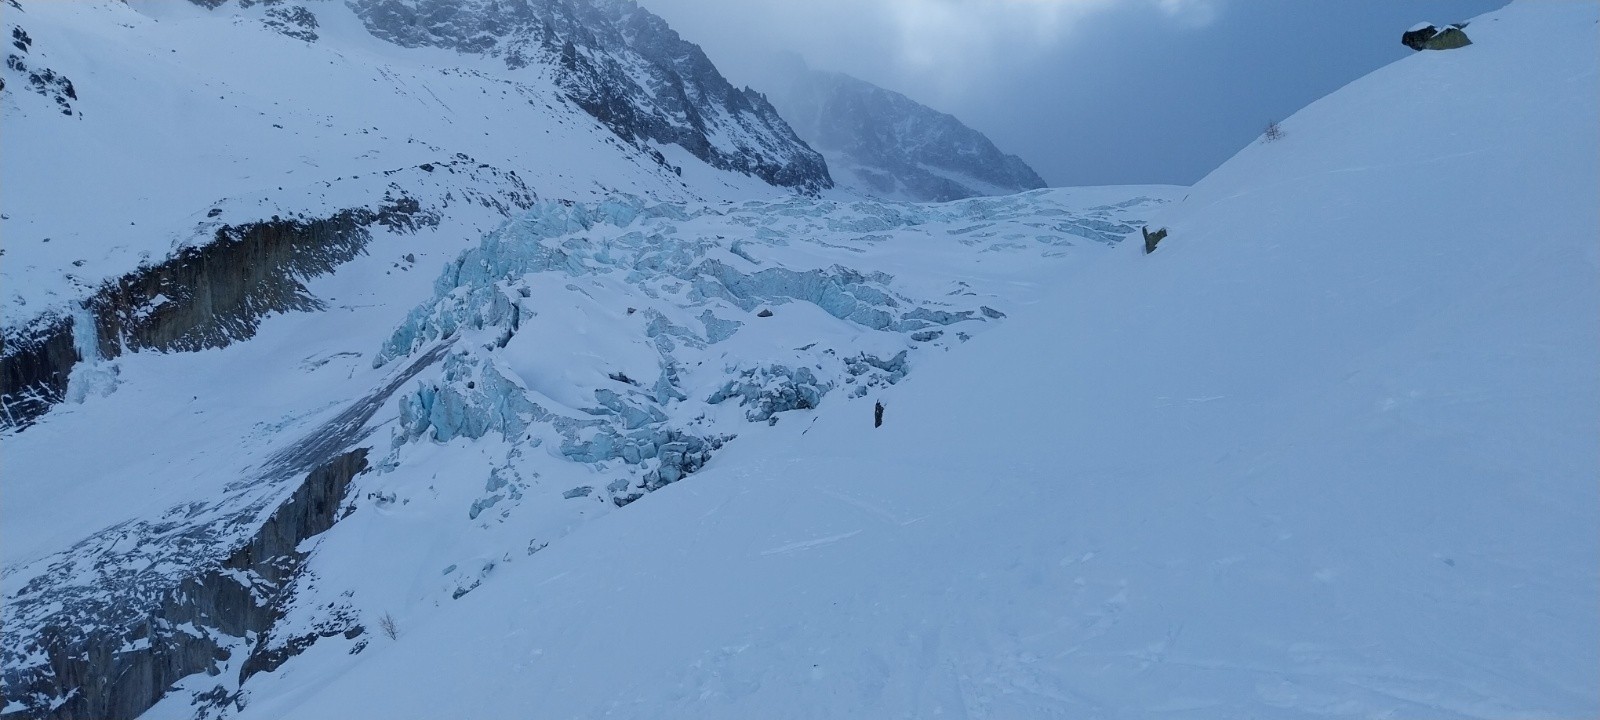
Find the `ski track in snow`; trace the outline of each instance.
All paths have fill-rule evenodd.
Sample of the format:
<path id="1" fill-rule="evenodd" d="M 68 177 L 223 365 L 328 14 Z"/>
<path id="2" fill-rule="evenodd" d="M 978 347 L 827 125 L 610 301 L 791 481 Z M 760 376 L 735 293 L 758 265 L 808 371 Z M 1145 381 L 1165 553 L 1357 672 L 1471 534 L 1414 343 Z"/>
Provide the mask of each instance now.
<path id="1" fill-rule="evenodd" d="M 785 554 L 831 544 L 859 535 L 863 530 L 856 530 L 848 532 L 807 540 L 794 542 L 760 551 L 761 555 L 765 556 Z"/>

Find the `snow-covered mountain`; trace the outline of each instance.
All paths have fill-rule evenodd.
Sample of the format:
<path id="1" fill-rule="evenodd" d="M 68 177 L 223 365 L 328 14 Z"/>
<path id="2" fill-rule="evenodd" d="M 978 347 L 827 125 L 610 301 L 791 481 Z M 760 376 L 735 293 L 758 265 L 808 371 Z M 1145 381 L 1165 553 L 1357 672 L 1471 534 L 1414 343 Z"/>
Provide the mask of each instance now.
<path id="1" fill-rule="evenodd" d="M 648 13 L 628 2 L 435 2 L 392 0 L 333 2 L 171 1 L 7 2 L 0 175 L 5 188 L 3 284 L 5 424 L 26 423 L 61 398 L 72 363 L 72 308 L 86 304 L 105 353 L 147 347 L 170 349 L 213 345 L 239 338 L 262 312 L 311 307 L 293 278 L 327 271 L 386 235 L 416 233 L 440 240 L 423 253 L 447 258 L 538 198 L 596 199 L 617 191 L 669 200 L 748 197 L 828 188 L 826 167 L 757 94 L 733 89 L 697 50 Z M 238 256 L 266 258 L 277 298 L 253 297 L 245 288 L 268 277 L 216 278 L 214 267 L 237 267 Z M 183 284 L 210 272 L 205 298 Z M 339 235 L 337 252 L 327 253 L 318 233 Z M 317 250 L 294 251 L 297 237 Z M 222 257 L 231 237 L 235 257 Z"/>
<path id="2" fill-rule="evenodd" d="M 939 202 L 984 195 L 1002 195 L 1046 187 L 1045 181 L 1019 157 L 1001 152 L 990 139 L 950 115 L 935 110 L 894 92 L 842 73 L 811 69 L 798 56 L 788 55 L 773 62 L 762 88 L 804 141 L 824 154 L 834 180 L 841 186 L 872 198 L 928 202 Z"/>
<path id="3" fill-rule="evenodd" d="M 746 430 L 693 478 L 592 523 L 530 557 L 497 558 L 482 584 L 448 610 L 433 610 L 417 577 L 383 566 L 399 638 L 376 638 L 360 656 L 319 645 L 299 668 L 258 678 L 244 717 L 340 717 L 353 713 L 662 717 L 842 716 L 1097 717 L 1588 717 L 1600 710 L 1600 485 L 1600 364 L 1597 133 L 1600 121 L 1594 5 L 1530 3 L 1476 19 L 1471 48 L 1411 57 L 1355 83 L 1282 122 L 1283 139 L 1246 148 L 1160 217 L 1171 233 L 1153 255 L 1126 243 L 1092 262 L 1064 266 L 1041 301 L 1016 310 L 998 329 L 924 363 L 882 397 L 885 425 L 874 430 L 866 403 L 831 403 Z M 369 511 L 330 531 L 317 562 L 361 564 L 412 521 L 402 501 L 428 490 L 397 491 L 394 515 Z"/>
<path id="4" fill-rule="evenodd" d="M 1031 296 L 1039 270 L 1120 241 L 1175 189 L 1129 188 L 1026 196 L 937 208 L 799 199 L 754 177 L 713 167 L 649 138 L 622 138 L 574 101 L 561 61 L 520 65 L 526 46 L 408 47 L 373 33 L 415 24 L 363 18 L 377 6 L 308 5 L 318 20 L 283 26 L 294 5 L 36 4 L 8 13 L 27 52 L 26 71 L 73 78 L 72 115 L 13 75 L 5 99 L 7 332 L 6 390 L 16 422 L 5 438 L 6 486 L 2 515 L 5 712 L 62 717 L 135 717 L 165 695 L 180 714 L 214 714 L 248 701 L 247 678 L 286 667 L 324 635 L 347 651 L 376 636 L 359 574 L 315 569 L 301 548 L 358 503 L 427 509 L 454 569 L 423 600 L 447 602 L 480 581 L 500 556 L 523 556 L 590 518 L 694 472 L 755 421 L 899 381 L 921 354 L 963 342 Z M 424 502 L 405 493 L 442 463 L 464 481 Z M 397 555 L 435 577 L 434 557 Z M 732 206 L 719 198 L 775 197 Z M 92 453 L 66 449 L 94 437 Z"/>
<path id="5" fill-rule="evenodd" d="M 5 17 L 27 31 L 27 74 L 5 76 L 5 279 L 16 308 L 57 308 L 65 327 L 24 357 L 74 361 L 48 411 L 0 431 L 0 654 L 6 718 L 691 717 L 1591 717 L 1600 711 L 1600 328 L 1599 6 L 1521 2 L 1471 22 L 1472 46 L 1408 57 L 1309 106 L 1194 186 L 1055 189 L 929 205 L 807 196 L 707 162 L 658 138 L 623 139 L 560 86 L 560 60 L 512 67 L 542 33 L 486 24 L 472 10 L 544 4 L 356 3 L 25 4 Z M 147 110 L 122 131 L 88 111 L 107 96 Z M 12 244 L 18 221 L 76 240 Z M 113 174 L 45 172 L 52 151 Z M 72 141 L 35 151 L 13 129 Z M 1169 231 L 1150 255 L 1136 239 L 1145 226 Z M 593 12 L 623 18 L 632 7 L 595 0 Z M 128 242 L 91 255 L 101 229 Z M 193 53 L 214 62 L 162 64 L 163 55 Z M 13 188 L 30 178 L 73 195 Z"/>
<path id="6" fill-rule="evenodd" d="M 623 139 L 679 146 L 712 166 L 756 176 L 774 185 L 795 187 L 814 192 L 831 186 L 824 162 L 798 139 L 762 96 L 749 88 L 735 89 L 696 45 L 683 40 L 660 18 L 627 0 L 351 0 L 349 5 L 373 35 L 406 47 L 437 47 L 501 58 L 512 71 L 540 61 L 557 65 L 556 83 L 574 102 Z"/>

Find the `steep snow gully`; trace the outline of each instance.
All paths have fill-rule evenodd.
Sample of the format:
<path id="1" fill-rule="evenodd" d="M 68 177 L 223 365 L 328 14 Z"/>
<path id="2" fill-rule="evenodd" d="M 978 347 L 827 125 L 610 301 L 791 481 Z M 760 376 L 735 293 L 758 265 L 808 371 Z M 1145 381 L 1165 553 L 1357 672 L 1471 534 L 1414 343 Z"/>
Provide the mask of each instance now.
<path id="1" fill-rule="evenodd" d="M 246 307 L 242 326 L 213 324 L 158 282 L 119 304 L 119 332 L 85 309 L 44 352 L 77 359 L 49 411 L 4 431 L 0 627 L 6 718 L 326 718 L 375 717 L 1563 718 L 1600 716 L 1600 4 L 1519 2 L 1471 21 L 1472 45 L 1406 57 L 1310 105 L 1193 186 L 1054 189 L 928 205 L 751 191 L 750 178 L 684 156 L 683 183 L 554 114 L 545 125 L 602 156 L 578 194 L 544 170 L 512 178 L 524 149 L 446 171 L 386 145 L 384 163 L 402 177 L 327 180 L 298 200 L 230 201 L 220 219 L 185 217 L 170 237 L 208 237 L 247 218 L 326 218 L 400 190 L 441 219 L 396 229 L 374 222 L 330 272 L 287 264 L 279 289 L 296 302 Z M 352 45 L 372 68 L 402 67 L 464 103 L 484 80 L 443 81 L 409 63 L 447 51 L 497 69 L 539 39 L 532 19 L 515 41 L 459 50 L 453 25 L 403 50 Z M 34 50 L 75 81 L 74 112 L 92 113 L 102 84 L 40 28 Z M 7 299 L 9 312 L 93 295 L 34 280 Z M 647 49 L 589 61 L 653 89 Z M 318 10 L 316 54 L 358 21 L 351 9 Z M 200 334 L 182 349 L 150 311 L 168 305 Z M 534 63 L 519 79 L 534 98 L 561 87 Z M 1152 253 L 1138 243 L 1142 226 L 1168 232 Z M 22 254 L 43 267 L 62 259 L 41 245 Z M 629 5 L 597 0 L 625 28 Z M 431 4 L 364 1 L 365 12 Z M 60 116 L 51 97 L 22 98 Z"/>

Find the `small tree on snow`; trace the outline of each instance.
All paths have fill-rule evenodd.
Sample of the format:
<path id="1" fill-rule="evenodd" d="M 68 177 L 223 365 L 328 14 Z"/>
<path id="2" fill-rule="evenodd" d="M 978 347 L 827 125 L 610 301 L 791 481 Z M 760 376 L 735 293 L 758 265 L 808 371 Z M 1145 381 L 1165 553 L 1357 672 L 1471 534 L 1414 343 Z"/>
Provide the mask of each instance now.
<path id="1" fill-rule="evenodd" d="M 386 612 L 379 618 L 378 624 L 380 629 L 390 640 L 398 640 L 398 628 L 397 623 L 390 613 Z"/>
<path id="2" fill-rule="evenodd" d="M 1262 136 L 1264 142 L 1273 142 L 1284 137 L 1285 133 L 1277 121 L 1270 121 L 1267 125 Z"/>

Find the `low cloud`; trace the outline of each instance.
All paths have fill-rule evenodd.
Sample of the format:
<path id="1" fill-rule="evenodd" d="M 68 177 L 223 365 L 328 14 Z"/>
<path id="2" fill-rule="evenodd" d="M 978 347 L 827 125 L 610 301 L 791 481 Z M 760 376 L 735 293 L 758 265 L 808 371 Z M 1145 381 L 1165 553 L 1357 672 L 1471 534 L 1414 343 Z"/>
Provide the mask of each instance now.
<path id="1" fill-rule="evenodd" d="M 1024 65 L 1079 34 L 1092 30 L 1094 17 L 1112 11 L 1143 10 L 1155 21 L 1200 28 L 1216 19 L 1218 0 L 644 0 L 644 6 L 665 16 L 690 39 L 701 44 L 736 82 L 755 82 L 759 75 L 741 74 L 740 67 L 759 67 L 774 51 L 793 51 L 818 68 L 844 71 L 906 92 L 932 103 L 952 103 L 986 79 Z"/>

